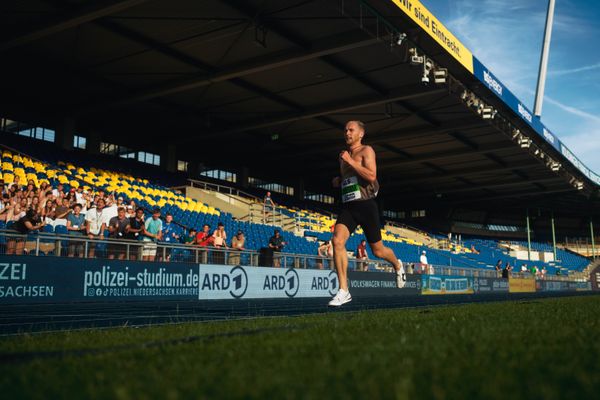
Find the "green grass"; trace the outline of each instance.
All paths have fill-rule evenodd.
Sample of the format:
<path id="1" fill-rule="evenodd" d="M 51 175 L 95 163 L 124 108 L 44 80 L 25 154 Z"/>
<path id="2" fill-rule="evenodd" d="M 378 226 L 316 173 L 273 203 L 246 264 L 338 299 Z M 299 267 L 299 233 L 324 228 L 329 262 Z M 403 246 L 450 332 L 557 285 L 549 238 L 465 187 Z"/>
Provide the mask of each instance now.
<path id="1" fill-rule="evenodd" d="M 420 309 L 360 312 L 177 325 L 135 329 L 131 328 L 29 335 L 0 339 L 0 392 L 5 399 L 26 398 L 112 398 L 123 399 L 256 398 L 336 398 L 461 399 L 594 399 L 600 386 L 600 295 L 571 298 L 454 306 Z"/>

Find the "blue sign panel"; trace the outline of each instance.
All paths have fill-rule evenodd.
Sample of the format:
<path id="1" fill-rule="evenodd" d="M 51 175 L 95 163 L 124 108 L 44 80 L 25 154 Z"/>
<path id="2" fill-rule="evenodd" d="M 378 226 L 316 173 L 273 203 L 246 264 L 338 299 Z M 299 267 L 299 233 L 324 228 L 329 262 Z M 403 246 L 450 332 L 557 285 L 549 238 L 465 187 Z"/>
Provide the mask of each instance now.
<path id="1" fill-rule="evenodd" d="M 577 168 L 587 177 L 595 183 L 600 185 L 600 177 L 588 168 L 543 124 L 539 118 L 535 117 L 531 111 L 509 90 L 504 86 L 498 78 L 491 72 L 475 57 L 473 58 L 474 75 L 483 83 L 513 111 L 517 115 L 548 143 L 551 145 Z"/>

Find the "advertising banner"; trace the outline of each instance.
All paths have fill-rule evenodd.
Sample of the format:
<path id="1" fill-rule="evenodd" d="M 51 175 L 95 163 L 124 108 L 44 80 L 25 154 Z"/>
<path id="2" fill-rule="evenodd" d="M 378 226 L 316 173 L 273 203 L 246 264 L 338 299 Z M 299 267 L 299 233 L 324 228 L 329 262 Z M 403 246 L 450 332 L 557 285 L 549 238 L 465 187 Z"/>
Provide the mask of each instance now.
<path id="1" fill-rule="evenodd" d="M 474 293 L 473 284 L 473 278 L 471 277 L 448 276 L 434 275 L 421 275 L 422 281 L 422 294 L 426 295 L 447 294 L 470 294 Z"/>
<path id="2" fill-rule="evenodd" d="M 499 79 L 480 62 L 477 58 L 473 56 L 473 75 L 484 84 L 498 97 L 518 116 L 532 128 L 541 137 L 558 151 L 586 176 L 596 184 L 600 184 L 600 177 L 581 162 L 541 121 L 540 119 L 534 116 L 533 112 L 526 107 Z"/>
<path id="3" fill-rule="evenodd" d="M 596 291 L 600 290 L 600 265 L 599 265 L 591 272 L 590 277 L 591 284 L 592 290 Z"/>
<path id="4" fill-rule="evenodd" d="M 514 278 L 510 277 L 509 280 L 509 292 L 513 293 L 536 292 L 536 282 L 534 279 Z"/>
<path id="5" fill-rule="evenodd" d="M 592 290 L 592 286 L 591 282 L 587 281 L 589 282 L 575 282 L 577 291 L 590 291 Z"/>
<path id="6" fill-rule="evenodd" d="M 473 278 L 473 289 L 475 293 L 501 292 L 509 292 L 509 283 L 507 279 L 497 278 Z"/>
<path id="7" fill-rule="evenodd" d="M 348 271 L 348 284 L 350 292 L 354 295 L 375 296 L 419 295 L 421 292 L 421 279 L 420 275 L 414 275 L 408 274 L 406 277 L 407 281 L 402 289 L 397 288 L 396 277 L 395 273 L 373 272 L 366 272 Z"/>
<path id="8" fill-rule="evenodd" d="M 198 299 L 208 300 L 219 299 L 288 298 L 331 297 L 336 294 L 339 287 L 336 271 L 254 267 L 207 265 L 200 265 L 200 271 Z"/>
<path id="9" fill-rule="evenodd" d="M 463 65 L 469 72 L 473 73 L 473 55 L 422 3 L 418 0 L 392 0 L 394 4 L 416 23 L 430 36 L 439 44 L 453 57 Z"/>
<path id="10" fill-rule="evenodd" d="M 153 300 L 164 299 L 194 299 L 198 297 L 199 272 L 197 265 L 189 265 L 162 263 L 150 263 L 110 260 L 87 259 L 87 260 L 44 257 L 22 256 L 17 257 L 3 256 L 0 260 L 0 303 L 7 304 L 37 303 L 67 301 Z"/>

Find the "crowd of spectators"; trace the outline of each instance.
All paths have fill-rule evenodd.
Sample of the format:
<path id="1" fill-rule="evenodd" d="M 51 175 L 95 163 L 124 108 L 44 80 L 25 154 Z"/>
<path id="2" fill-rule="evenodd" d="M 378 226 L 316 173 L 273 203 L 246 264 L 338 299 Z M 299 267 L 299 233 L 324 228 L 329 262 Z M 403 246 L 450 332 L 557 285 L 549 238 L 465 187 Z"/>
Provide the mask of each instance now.
<path id="1" fill-rule="evenodd" d="M 229 244 L 227 234 L 221 222 L 212 233 L 209 225 L 204 225 L 200 232 L 180 226 L 173 221 L 173 216 L 168 213 L 162 218 L 160 209 L 156 208 L 151 211 L 151 217 L 146 217 L 145 210 L 137 207 L 134 201 L 126 202 L 124 198 L 107 193 L 102 190 L 92 191 L 85 190 L 81 187 L 67 191 L 61 183 L 55 188 L 44 182 L 38 187 L 31 181 L 21 185 L 17 176 L 15 182 L 6 185 L 0 181 L 2 200 L 0 207 L 0 221 L 4 221 L 4 227 L 20 234 L 9 238 L 6 243 L 6 255 L 20 255 L 27 252 L 27 234 L 44 231 L 46 226 L 65 227 L 54 232 L 73 236 L 65 250 L 68 257 L 82 257 L 93 258 L 100 249 L 105 250 L 106 258 L 151 261 L 157 260 L 169 261 L 172 255 L 172 247 L 165 246 L 164 251 L 157 251 L 160 244 L 179 244 L 191 246 L 220 248 L 230 250 L 229 254 L 245 250 L 245 240 L 243 232 L 238 231 Z M 214 252 L 212 262 L 225 263 L 225 252 Z M 240 260 L 239 253 L 229 256 L 229 263 Z M 87 244 L 77 238 L 88 238 Z"/>
<path id="2" fill-rule="evenodd" d="M 74 240 L 68 240 L 64 253 L 70 257 L 95 257 L 99 249 L 108 259 L 155 261 L 170 261 L 174 248 L 165 245 L 177 244 L 202 247 L 202 262 L 208 262 L 208 248 L 227 250 L 211 252 L 211 262 L 217 264 L 240 264 L 240 251 L 245 250 L 245 239 L 243 231 L 238 231 L 230 242 L 222 222 L 213 231 L 209 225 L 204 225 L 199 232 L 192 228 L 188 230 L 174 222 L 171 214 L 167 213 L 163 219 L 160 208 L 151 210 L 151 216 L 147 217 L 144 209 L 137 207 L 136 203 L 102 190 L 91 191 L 81 187 L 66 190 L 62 183 L 53 188 L 46 181 L 36 186 L 33 180 L 21 183 L 17 175 L 13 182 L 5 185 L 0 179 L 1 198 L 0 207 L 0 221 L 4 221 L 4 226 L 20 234 L 6 241 L 5 255 L 19 255 L 28 252 L 26 234 L 46 231 L 46 227 L 54 227 L 51 231 L 72 236 Z M 317 268 L 332 268 L 333 249 L 330 240 L 321 244 L 318 249 Z M 355 251 L 358 270 L 368 270 L 368 258 L 364 239 Z M 286 244 L 279 230 L 276 230 L 266 246 L 274 253 L 282 252 Z M 529 274 L 538 279 L 546 279 L 546 269 L 523 264 L 520 269 L 521 275 Z M 422 251 L 415 273 L 434 274 L 433 266 L 427 260 L 426 251 Z M 495 267 L 498 277 L 507 278 L 512 275 L 513 268 L 508 261 L 505 265 L 499 259 Z M 275 206 L 268 191 L 264 201 L 265 210 L 272 211 Z M 273 265 L 279 268 L 281 259 L 277 255 L 273 259 Z M 87 243 L 77 237 L 89 239 Z"/>

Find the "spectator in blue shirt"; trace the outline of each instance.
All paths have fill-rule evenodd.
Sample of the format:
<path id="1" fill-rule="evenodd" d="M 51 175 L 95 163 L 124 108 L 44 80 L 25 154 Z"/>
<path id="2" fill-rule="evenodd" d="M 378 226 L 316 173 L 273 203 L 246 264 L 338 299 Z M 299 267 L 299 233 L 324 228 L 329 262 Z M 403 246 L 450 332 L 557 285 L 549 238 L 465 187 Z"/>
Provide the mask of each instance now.
<path id="1" fill-rule="evenodd" d="M 142 257 L 144 261 L 154 261 L 156 256 L 157 248 L 157 244 L 156 242 L 160 240 L 162 236 L 162 228 L 163 226 L 162 221 L 160 218 L 160 209 L 157 208 L 153 210 L 152 217 L 145 221 L 145 228 L 143 232 L 143 240 L 144 244 L 142 253 Z"/>
<path id="2" fill-rule="evenodd" d="M 86 232 L 86 224 L 85 215 L 81 214 L 82 205 L 77 203 L 73 207 L 73 212 L 67 215 L 67 230 L 70 235 L 79 236 L 83 237 Z M 73 241 L 69 241 L 68 252 L 68 257 L 74 257 L 77 253 L 78 257 L 83 257 L 84 240 L 75 240 Z"/>

